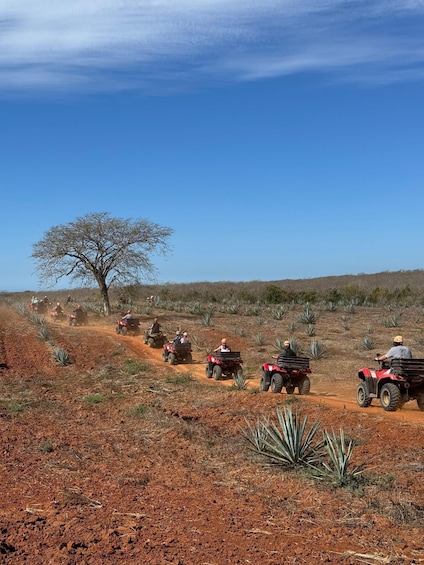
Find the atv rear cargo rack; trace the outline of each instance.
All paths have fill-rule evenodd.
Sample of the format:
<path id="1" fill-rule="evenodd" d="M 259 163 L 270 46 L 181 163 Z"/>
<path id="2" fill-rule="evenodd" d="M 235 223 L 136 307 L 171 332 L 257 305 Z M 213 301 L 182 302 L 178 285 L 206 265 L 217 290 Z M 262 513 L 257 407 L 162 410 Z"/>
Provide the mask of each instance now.
<path id="1" fill-rule="evenodd" d="M 192 343 L 188 342 L 183 343 L 177 342 L 172 346 L 175 351 L 182 352 L 190 352 L 191 350 L 191 344 Z"/>
<path id="2" fill-rule="evenodd" d="M 309 369 L 309 357 L 288 357 L 286 358 L 277 359 L 277 366 L 281 368 L 288 369 L 295 369 L 304 370 Z"/>
<path id="3" fill-rule="evenodd" d="M 391 369 L 393 373 L 402 376 L 410 377 L 423 376 L 424 374 L 424 359 L 392 359 L 391 364 Z"/>
<path id="4" fill-rule="evenodd" d="M 240 359 L 240 352 L 238 351 L 224 352 L 220 351 L 222 352 L 217 352 L 215 356 L 218 360 L 223 361 L 239 361 Z"/>

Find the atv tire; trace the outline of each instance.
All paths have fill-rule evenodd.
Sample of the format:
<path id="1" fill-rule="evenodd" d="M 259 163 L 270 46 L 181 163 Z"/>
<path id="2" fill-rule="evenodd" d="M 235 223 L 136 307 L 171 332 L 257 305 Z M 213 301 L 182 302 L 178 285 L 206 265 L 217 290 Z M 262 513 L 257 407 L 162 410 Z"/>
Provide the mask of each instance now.
<path id="1" fill-rule="evenodd" d="M 395 384 L 391 383 L 387 383 L 382 386 L 380 393 L 380 401 L 382 406 L 385 411 L 395 411 L 400 408 L 403 404 L 402 397 L 401 393 L 399 389 Z"/>
<path id="2" fill-rule="evenodd" d="M 167 359 L 170 365 L 175 365 L 176 363 L 176 357 L 174 353 L 169 353 L 168 355 L 168 359 Z"/>
<path id="3" fill-rule="evenodd" d="M 206 377 L 208 378 L 212 378 L 213 372 L 212 374 L 212 370 L 208 363 L 206 366 L 205 373 L 206 371 Z"/>
<path id="4" fill-rule="evenodd" d="M 121 334 L 124 336 L 128 334 L 128 328 L 124 326 L 123 326 L 121 330 Z"/>
<path id="5" fill-rule="evenodd" d="M 424 393 L 422 392 L 423 393 L 419 393 L 417 399 L 417 404 L 420 410 L 420 411 L 424 411 Z"/>
<path id="6" fill-rule="evenodd" d="M 168 355 L 166 351 L 164 350 L 162 354 L 162 358 L 165 363 L 168 359 Z"/>
<path id="7" fill-rule="evenodd" d="M 147 345 L 151 348 L 153 348 L 155 345 L 154 339 L 150 337 L 149 337 L 147 341 Z"/>
<path id="8" fill-rule="evenodd" d="M 259 390 L 262 391 L 266 392 L 269 390 L 271 377 L 270 376 L 268 371 L 263 370 L 262 373 L 261 377 Z"/>
<path id="9" fill-rule="evenodd" d="M 187 353 L 187 354 L 185 358 L 185 363 L 190 364 L 192 363 L 192 357 L 191 353 Z"/>
<path id="10" fill-rule="evenodd" d="M 120 327 L 118 324 L 115 329 L 116 329 L 116 334 L 118 334 L 118 336 L 121 332 Z"/>
<path id="11" fill-rule="evenodd" d="M 360 407 L 365 408 L 369 407 L 372 403 L 372 399 L 369 394 L 369 389 L 368 384 L 364 381 L 358 385 L 356 393 L 356 397 L 357 403 Z"/>
<path id="12" fill-rule="evenodd" d="M 216 364 L 213 368 L 212 375 L 215 380 L 221 380 L 222 376 L 222 370 L 221 366 L 217 365 Z"/>
<path id="13" fill-rule="evenodd" d="M 310 380 L 308 376 L 305 376 L 300 382 L 298 386 L 299 395 L 308 395 L 310 392 Z"/>
<path id="14" fill-rule="evenodd" d="M 272 394 L 273 393 L 281 393 L 283 386 L 283 376 L 279 373 L 273 373 L 271 377 L 271 382 L 270 386 Z"/>
<path id="15" fill-rule="evenodd" d="M 239 366 L 235 369 L 234 374 L 234 378 L 237 379 L 241 379 L 243 376 L 243 368 L 240 366 Z"/>

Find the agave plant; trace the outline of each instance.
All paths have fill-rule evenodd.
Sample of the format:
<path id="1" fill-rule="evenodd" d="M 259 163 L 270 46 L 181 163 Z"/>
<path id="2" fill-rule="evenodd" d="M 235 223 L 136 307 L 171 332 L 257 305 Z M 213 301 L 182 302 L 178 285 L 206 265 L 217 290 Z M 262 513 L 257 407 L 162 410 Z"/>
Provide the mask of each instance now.
<path id="1" fill-rule="evenodd" d="M 345 312 L 351 314 L 355 314 L 356 312 L 356 305 L 354 301 L 352 301 L 347 304 L 343 308 Z"/>
<path id="2" fill-rule="evenodd" d="M 50 337 L 49 329 L 48 328 L 46 324 L 40 326 L 39 337 L 42 341 L 49 341 Z"/>
<path id="3" fill-rule="evenodd" d="M 314 324 L 316 323 L 318 319 L 318 315 L 315 314 L 312 310 L 309 304 L 305 304 L 303 311 L 298 317 L 298 321 L 301 323 L 306 324 Z"/>
<path id="4" fill-rule="evenodd" d="M 209 311 L 208 312 L 204 312 L 202 317 L 201 320 L 201 324 L 205 327 L 210 327 L 212 323 L 212 321 L 213 313 Z"/>
<path id="5" fill-rule="evenodd" d="M 362 348 L 366 350 L 370 350 L 374 349 L 374 343 L 373 339 L 369 335 L 365 335 L 363 338 L 362 344 Z"/>
<path id="6" fill-rule="evenodd" d="M 243 372 L 239 370 L 233 377 L 234 384 L 233 387 L 238 390 L 247 390 L 248 386 L 249 378 L 245 376 Z"/>
<path id="7" fill-rule="evenodd" d="M 323 431 L 324 447 L 329 457 L 329 463 L 324 460 L 321 462 L 324 468 L 323 475 L 329 475 L 334 477 L 335 481 L 338 486 L 342 486 L 354 479 L 364 472 L 365 463 L 355 467 L 351 470 L 349 469 L 354 446 L 353 441 L 346 442 L 343 430 L 341 429 L 338 437 L 334 431 L 330 434 L 325 430 Z"/>
<path id="8" fill-rule="evenodd" d="M 312 359 L 317 360 L 321 359 L 327 356 L 327 349 L 325 345 L 320 342 L 316 340 L 315 340 L 311 342 L 310 347 L 310 354 Z"/>
<path id="9" fill-rule="evenodd" d="M 306 327 L 306 334 L 311 337 L 315 335 L 315 325 L 313 324 L 308 324 Z"/>
<path id="10" fill-rule="evenodd" d="M 268 435 L 268 430 L 271 424 L 268 418 L 264 417 L 261 421 L 259 417 L 255 425 L 246 419 L 245 420 L 247 425 L 246 429 L 242 428 L 240 430 L 242 434 L 247 440 L 250 444 L 251 448 L 259 453 L 263 453 L 265 450 L 265 441 Z"/>
<path id="11" fill-rule="evenodd" d="M 54 350 L 54 357 L 58 364 L 62 365 L 63 366 L 69 365 L 71 362 L 68 352 L 62 348 L 58 347 L 57 346 Z"/>
<path id="12" fill-rule="evenodd" d="M 313 466 L 319 461 L 320 453 L 323 443 L 322 441 L 314 444 L 315 436 L 321 425 L 319 421 L 315 422 L 307 431 L 307 416 L 302 421 L 297 413 L 293 415 L 292 410 L 290 406 L 286 406 L 283 410 L 277 408 L 278 425 L 263 421 L 259 425 L 253 432 L 253 436 L 261 448 L 256 448 L 260 454 L 271 460 L 274 464 L 292 467 L 298 467 Z"/>
<path id="13" fill-rule="evenodd" d="M 273 319 L 278 320 L 282 320 L 285 315 L 286 315 L 287 311 L 287 309 L 281 306 L 280 306 L 271 310 L 271 315 Z"/>
<path id="14" fill-rule="evenodd" d="M 263 346 L 265 343 L 265 339 L 262 333 L 260 332 L 253 336 L 253 339 L 256 345 L 261 346 Z"/>

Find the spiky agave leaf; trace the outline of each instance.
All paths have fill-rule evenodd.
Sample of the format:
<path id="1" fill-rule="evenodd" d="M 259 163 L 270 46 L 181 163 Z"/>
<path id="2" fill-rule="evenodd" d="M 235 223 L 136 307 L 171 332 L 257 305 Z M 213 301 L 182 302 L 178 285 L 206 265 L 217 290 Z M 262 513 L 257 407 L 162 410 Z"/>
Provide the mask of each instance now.
<path id="1" fill-rule="evenodd" d="M 322 424 L 318 420 L 307 431 L 307 416 L 301 421 L 297 413 L 293 417 L 293 414 L 290 406 L 286 406 L 283 411 L 277 408 L 277 415 L 280 429 L 275 424 L 271 424 L 267 430 L 267 434 L 263 441 L 265 448 L 262 454 L 277 463 L 290 466 L 301 466 L 312 465 L 319 459 L 319 452 L 324 442 L 313 445 L 316 434 Z"/>
<path id="2" fill-rule="evenodd" d="M 325 430 L 323 431 L 324 441 L 324 446 L 330 458 L 330 464 L 325 461 L 321 462 L 326 472 L 334 476 L 338 484 L 343 484 L 348 477 L 356 477 L 364 471 L 365 464 L 363 463 L 349 471 L 349 468 L 354 447 L 353 441 L 351 439 L 347 444 L 346 442 L 343 429 L 340 429 L 339 435 L 338 437 L 334 431 L 331 434 Z"/>
<path id="3" fill-rule="evenodd" d="M 241 428 L 241 432 L 250 444 L 252 449 L 260 453 L 264 452 L 265 446 L 265 440 L 268 434 L 268 430 L 270 425 L 269 419 L 265 417 L 261 420 L 257 419 L 256 425 L 252 424 L 249 420 L 245 419 L 247 425 L 247 429 Z"/>

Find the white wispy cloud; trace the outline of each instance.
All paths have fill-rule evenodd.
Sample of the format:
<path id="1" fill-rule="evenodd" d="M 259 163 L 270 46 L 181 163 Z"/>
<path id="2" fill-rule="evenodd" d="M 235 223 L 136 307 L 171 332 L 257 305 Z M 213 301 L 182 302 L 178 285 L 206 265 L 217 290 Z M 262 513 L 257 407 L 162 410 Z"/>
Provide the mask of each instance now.
<path id="1" fill-rule="evenodd" d="M 392 82 L 399 81 L 423 80 L 424 43 L 421 32 L 424 21 L 424 0 L 376 0 L 372 2 L 357 0 L 270 0 L 253 1 L 227 0 L 73 0 L 3 0 L 0 4 L 0 92 L 4 95 L 8 93 L 58 90 L 67 92 L 136 89 L 155 91 L 190 88 L 218 80 L 240 81 L 308 72 L 323 72 L 339 80 Z"/>

